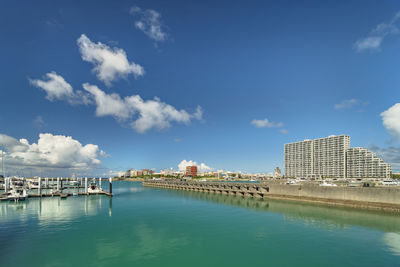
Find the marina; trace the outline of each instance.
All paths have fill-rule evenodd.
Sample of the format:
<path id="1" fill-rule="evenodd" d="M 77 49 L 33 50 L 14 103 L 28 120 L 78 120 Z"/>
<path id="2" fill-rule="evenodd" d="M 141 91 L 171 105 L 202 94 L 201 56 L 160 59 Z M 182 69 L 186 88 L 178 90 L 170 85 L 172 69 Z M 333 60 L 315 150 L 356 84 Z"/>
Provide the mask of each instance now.
<path id="1" fill-rule="evenodd" d="M 16 202 L 23 201 L 29 198 L 56 197 L 65 198 L 72 196 L 99 195 L 104 195 L 112 197 L 112 178 L 77 178 L 73 179 L 69 178 L 46 178 L 42 179 L 42 177 L 34 178 L 7 177 L 3 179 L 2 187 L 3 191 L 0 195 L 0 201 L 14 201 Z M 103 190 L 102 186 L 106 182 L 108 183 L 109 191 Z"/>

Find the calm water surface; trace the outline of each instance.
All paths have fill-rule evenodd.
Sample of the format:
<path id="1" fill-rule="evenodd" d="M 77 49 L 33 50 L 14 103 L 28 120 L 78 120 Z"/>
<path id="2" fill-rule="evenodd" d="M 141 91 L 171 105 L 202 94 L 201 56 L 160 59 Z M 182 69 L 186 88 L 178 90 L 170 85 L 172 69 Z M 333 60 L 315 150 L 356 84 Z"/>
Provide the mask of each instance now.
<path id="1" fill-rule="evenodd" d="M 114 182 L 114 196 L 111 200 L 105 196 L 73 197 L 63 200 L 56 198 L 33 199 L 18 203 L 0 203 L 0 266 L 222 266 L 400 266 L 400 216 L 371 212 L 281 201 L 263 200 L 194 192 L 147 188 L 143 188 L 140 183 Z"/>

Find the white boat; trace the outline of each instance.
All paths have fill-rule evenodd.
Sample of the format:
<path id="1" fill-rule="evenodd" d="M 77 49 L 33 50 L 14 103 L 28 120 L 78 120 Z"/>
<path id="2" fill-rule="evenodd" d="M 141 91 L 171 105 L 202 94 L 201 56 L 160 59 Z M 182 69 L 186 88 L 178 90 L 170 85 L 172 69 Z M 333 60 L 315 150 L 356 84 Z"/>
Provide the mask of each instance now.
<path id="1" fill-rule="evenodd" d="M 399 183 L 393 180 L 385 180 L 381 182 L 383 185 L 392 186 L 397 186 L 398 184 Z"/>
<path id="2" fill-rule="evenodd" d="M 32 180 L 27 180 L 28 188 L 31 189 L 38 189 L 39 187 L 39 185 L 38 181 Z"/>
<path id="3" fill-rule="evenodd" d="M 79 186 L 79 181 L 75 180 L 71 180 L 70 182 L 69 180 L 69 185 L 74 186 Z"/>
<path id="4" fill-rule="evenodd" d="M 88 193 L 98 193 L 102 192 L 102 190 L 100 187 L 99 189 L 96 183 L 91 183 L 88 187 Z"/>
<path id="5" fill-rule="evenodd" d="M 325 181 L 324 181 L 320 184 L 318 185 L 321 186 L 326 186 L 331 187 L 335 187 L 338 185 L 331 183 L 329 183 Z"/>
<path id="6" fill-rule="evenodd" d="M 10 187 L 11 189 L 15 189 L 20 188 L 24 186 L 24 179 L 17 177 L 12 177 L 10 180 Z"/>
<path id="7" fill-rule="evenodd" d="M 13 200 L 15 201 L 24 200 L 28 197 L 28 193 L 27 193 L 26 189 L 22 188 L 15 188 L 11 190 L 7 196 L 8 200 Z"/>

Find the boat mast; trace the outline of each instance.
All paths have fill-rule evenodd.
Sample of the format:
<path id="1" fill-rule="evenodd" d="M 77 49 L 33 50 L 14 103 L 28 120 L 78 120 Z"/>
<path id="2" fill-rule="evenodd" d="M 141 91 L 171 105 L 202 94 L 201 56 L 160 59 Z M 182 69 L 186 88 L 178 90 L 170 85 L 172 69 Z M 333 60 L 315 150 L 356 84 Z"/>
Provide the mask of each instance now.
<path id="1" fill-rule="evenodd" d="M 5 177 L 4 174 L 4 144 L 2 147 L 2 173 L 3 179 Z"/>

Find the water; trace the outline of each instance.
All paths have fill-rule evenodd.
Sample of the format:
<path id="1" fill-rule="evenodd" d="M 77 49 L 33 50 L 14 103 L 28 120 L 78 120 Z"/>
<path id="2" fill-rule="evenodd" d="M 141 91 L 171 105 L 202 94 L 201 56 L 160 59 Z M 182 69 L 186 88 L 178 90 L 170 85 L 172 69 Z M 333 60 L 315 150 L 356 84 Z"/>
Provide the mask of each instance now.
<path id="1" fill-rule="evenodd" d="M 31 199 L 17 204 L 4 202 L 0 204 L 0 266 L 251 266 L 400 266 L 400 216 L 381 213 L 272 200 L 262 200 L 204 193 L 147 188 L 143 188 L 140 183 L 124 182 L 114 182 L 114 196 L 111 200 L 105 196 L 73 197 L 63 200 L 56 198 Z"/>

